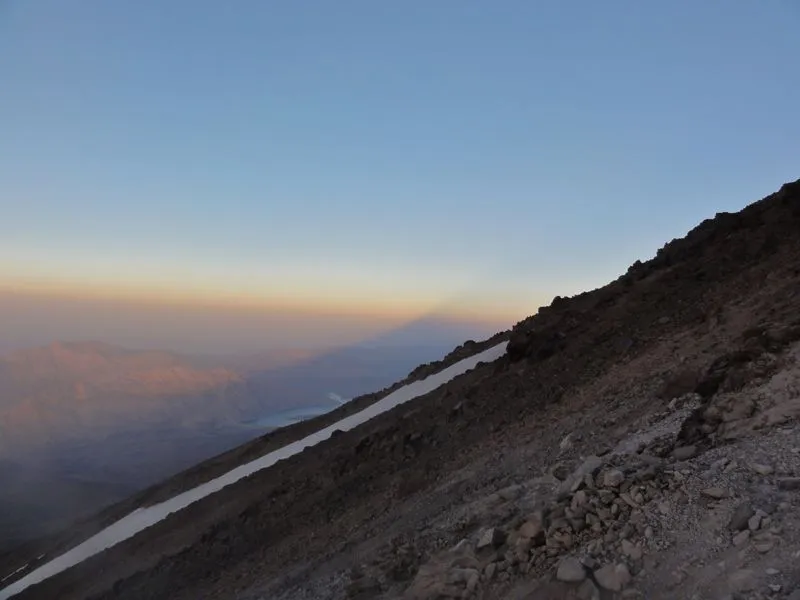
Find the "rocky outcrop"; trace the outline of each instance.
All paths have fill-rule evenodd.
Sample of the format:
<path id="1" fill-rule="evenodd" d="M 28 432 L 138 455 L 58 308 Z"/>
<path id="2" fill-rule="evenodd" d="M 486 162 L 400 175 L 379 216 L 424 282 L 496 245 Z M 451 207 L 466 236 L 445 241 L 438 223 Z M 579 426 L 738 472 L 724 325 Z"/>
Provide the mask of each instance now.
<path id="1" fill-rule="evenodd" d="M 770 556 L 774 565 L 782 562 L 774 552 L 781 544 L 788 504 L 772 505 L 767 497 L 778 497 L 785 488 L 770 465 L 751 463 L 749 467 L 739 466 L 730 455 L 744 459 L 748 450 L 725 447 L 722 458 L 712 456 L 660 459 L 645 454 L 596 456 L 583 460 L 566 479 L 571 492 L 563 494 L 563 482 L 553 489 L 553 501 L 543 510 L 517 517 L 500 524 L 488 524 L 473 540 L 465 539 L 454 549 L 438 555 L 420 569 L 406 597 L 421 600 L 437 598 L 503 598 L 516 581 L 534 581 L 529 598 L 646 598 L 637 586 L 655 576 L 651 571 L 662 558 L 680 549 L 673 546 L 673 528 L 686 528 L 686 522 L 697 517 L 701 531 L 690 533 L 707 537 L 715 553 L 727 548 L 751 550 L 755 556 Z M 742 559 L 723 567 L 719 578 L 724 588 L 740 594 L 758 589 L 783 590 L 781 583 L 765 584 L 765 579 L 777 580 L 782 570 L 772 567 L 760 572 L 738 567 Z M 735 491 L 749 474 L 756 474 L 759 487 L 769 494 L 756 506 Z M 672 572 L 658 574 L 664 586 L 678 594 L 694 565 L 686 562 Z M 800 427 L 794 429 L 794 443 L 800 443 Z M 685 515 L 687 502 L 695 508 Z"/>

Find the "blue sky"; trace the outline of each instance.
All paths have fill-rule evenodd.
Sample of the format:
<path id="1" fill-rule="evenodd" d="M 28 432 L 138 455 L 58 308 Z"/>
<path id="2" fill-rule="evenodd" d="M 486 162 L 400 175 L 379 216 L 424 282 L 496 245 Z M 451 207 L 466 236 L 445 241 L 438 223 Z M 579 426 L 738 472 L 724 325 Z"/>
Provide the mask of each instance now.
<path id="1" fill-rule="evenodd" d="M 515 320 L 553 298 L 601 285 L 717 211 L 736 210 L 798 177 L 800 6 L 791 0 L 638 2 L 633 0 L 405 1 L 212 2 L 205 0 L 139 0 L 135 2 L 11 0 L 0 7 L 0 279 L 14 285 L 36 283 L 94 291 L 114 288 L 194 298 L 224 294 L 253 300 L 395 311 L 451 306 Z"/>

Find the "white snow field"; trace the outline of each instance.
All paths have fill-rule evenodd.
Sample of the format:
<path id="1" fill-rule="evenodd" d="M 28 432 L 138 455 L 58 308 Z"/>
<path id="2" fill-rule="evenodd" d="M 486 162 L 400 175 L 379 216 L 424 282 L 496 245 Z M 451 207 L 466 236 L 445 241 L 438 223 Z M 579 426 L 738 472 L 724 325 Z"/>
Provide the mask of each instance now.
<path id="1" fill-rule="evenodd" d="M 458 362 L 445 369 L 426 378 L 401 387 L 370 406 L 306 437 L 240 466 L 219 477 L 180 494 L 159 504 L 136 510 L 65 553 L 37 568 L 30 573 L 0 591 L 0 600 L 6 600 L 31 586 L 57 574 L 129 538 L 164 519 L 168 516 L 256 472 L 294 455 L 305 449 L 329 438 L 335 430 L 347 431 L 401 404 L 432 391 L 476 366 L 480 362 L 491 362 L 501 357 L 505 352 L 507 343 L 503 342 L 473 356 Z"/>

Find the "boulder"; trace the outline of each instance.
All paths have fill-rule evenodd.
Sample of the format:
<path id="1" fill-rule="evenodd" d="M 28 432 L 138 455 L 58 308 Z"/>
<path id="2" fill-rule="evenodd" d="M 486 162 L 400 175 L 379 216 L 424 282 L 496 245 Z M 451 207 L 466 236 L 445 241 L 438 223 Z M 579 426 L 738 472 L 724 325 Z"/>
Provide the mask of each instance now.
<path id="1" fill-rule="evenodd" d="M 594 575 L 596 581 L 601 588 L 614 592 L 620 592 L 631 580 L 631 576 L 626 564 L 620 563 L 615 565 L 611 564 L 606 565 L 595 571 Z"/>
<path id="2" fill-rule="evenodd" d="M 750 537 L 750 529 L 745 529 L 741 531 L 734 536 L 732 541 L 735 547 L 741 547 L 749 541 Z"/>
<path id="3" fill-rule="evenodd" d="M 496 548 L 502 545 L 506 539 L 506 534 L 500 528 L 486 528 L 479 536 L 476 548 L 479 550 L 486 548 Z"/>
<path id="4" fill-rule="evenodd" d="M 625 479 L 624 475 L 621 470 L 616 469 L 612 469 L 605 472 L 603 476 L 603 486 L 607 488 L 614 488 L 618 487 L 622 484 Z"/>
<path id="5" fill-rule="evenodd" d="M 545 536 L 542 520 L 539 516 L 534 515 L 522 525 L 518 531 L 519 539 L 530 540 L 532 546 L 539 546 L 543 544 Z"/>
<path id="6" fill-rule="evenodd" d="M 765 464 L 753 463 L 751 467 L 753 471 L 760 475 L 765 476 L 771 475 L 774 471 L 773 467 Z"/>
<path id="7" fill-rule="evenodd" d="M 642 558 L 643 551 L 641 545 L 635 544 L 630 541 L 624 538 L 621 543 L 622 552 L 632 560 L 637 561 Z"/>
<path id="8" fill-rule="evenodd" d="M 676 461 L 684 461 L 692 458 L 697 455 L 697 447 L 694 445 L 689 445 L 687 446 L 681 446 L 674 449 L 672 454 Z"/>
<path id="9" fill-rule="evenodd" d="M 573 496 L 571 502 L 571 510 L 575 511 L 587 505 L 588 501 L 588 497 L 585 491 L 579 489 Z"/>
<path id="10" fill-rule="evenodd" d="M 747 529 L 749 520 L 755 513 L 755 512 L 752 506 L 749 502 L 743 502 L 736 507 L 729 522 L 730 529 L 734 531 L 741 531 Z"/>
<path id="11" fill-rule="evenodd" d="M 586 572 L 584 567 L 579 560 L 573 557 L 568 557 L 563 559 L 562 559 L 557 568 L 556 578 L 560 581 L 570 583 L 577 583 L 583 581 L 586 577 Z"/>
<path id="12" fill-rule="evenodd" d="M 728 491 L 722 488 L 718 487 L 710 487 L 702 490 L 701 494 L 709 498 L 718 499 L 716 500 L 727 498 L 729 495 Z"/>

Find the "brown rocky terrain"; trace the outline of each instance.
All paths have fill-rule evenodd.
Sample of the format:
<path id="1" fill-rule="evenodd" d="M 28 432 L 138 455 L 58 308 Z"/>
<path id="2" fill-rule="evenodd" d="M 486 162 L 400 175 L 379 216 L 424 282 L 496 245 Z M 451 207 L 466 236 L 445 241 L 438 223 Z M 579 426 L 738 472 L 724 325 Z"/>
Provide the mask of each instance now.
<path id="1" fill-rule="evenodd" d="M 604 287 L 572 298 L 560 298 L 511 330 L 507 354 L 495 363 L 482 365 L 442 387 L 220 491 L 125 542 L 20 594 L 18 598 L 240 599 L 405 598 L 562 599 L 572 598 L 723 599 L 800 598 L 800 268 L 800 184 L 798 180 L 736 214 L 718 214 Z M 313 421 L 262 439 L 198 467 L 152 491 L 153 495 L 184 489 L 321 424 Z M 68 536 L 31 546 L 8 558 L 4 573 L 44 551 L 47 556 L 87 535 L 98 524 L 90 522 Z"/>

